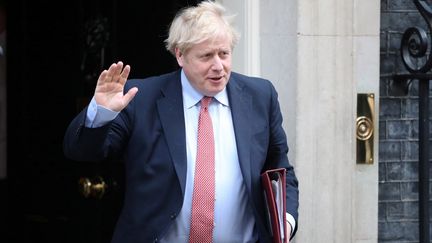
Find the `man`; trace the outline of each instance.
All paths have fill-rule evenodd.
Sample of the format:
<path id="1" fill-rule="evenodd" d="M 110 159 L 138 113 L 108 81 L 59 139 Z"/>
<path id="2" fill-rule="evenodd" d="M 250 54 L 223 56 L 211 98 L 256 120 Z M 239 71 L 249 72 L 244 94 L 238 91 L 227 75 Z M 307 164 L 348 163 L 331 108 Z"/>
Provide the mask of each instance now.
<path id="1" fill-rule="evenodd" d="M 140 80 L 127 80 L 131 67 L 120 62 L 114 64 L 100 74 L 91 104 L 73 120 L 66 133 L 64 146 L 65 154 L 74 160 L 102 160 L 111 156 L 120 156 L 125 163 L 126 179 L 126 189 L 123 209 L 111 242 L 271 242 L 271 233 L 269 228 L 260 176 L 263 171 L 274 168 L 287 168 L 286 184 L 288 229 L 286 235 L 292 237 L 297 230 L 298 185 L 293 167 L 289 164 L 287 156 L 288 148 L 276 92 L 270 81 L 244 76 L 230 71 L 232 51 L 239 38 L 221 4 L 205 1 L 196 6 L 182 10 L 173 20 L 166 43 L 168 50 L 174 54 L 181 69 L 175 72 Z M 198 192 L 201 184 L 205 183 L 205 189 Z M 196 208 L 204 208 L 205 213 Z M 205 126 L 207 132 L 201 133 Z"/>

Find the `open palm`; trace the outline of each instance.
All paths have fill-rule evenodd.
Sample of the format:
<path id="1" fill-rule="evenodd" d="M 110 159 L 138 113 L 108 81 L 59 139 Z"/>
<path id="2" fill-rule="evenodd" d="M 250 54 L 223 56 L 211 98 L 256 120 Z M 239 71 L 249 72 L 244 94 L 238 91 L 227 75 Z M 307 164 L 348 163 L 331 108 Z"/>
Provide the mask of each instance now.
<path id="1" fill-rule="evenodd" d="M 126 65 L 123 69 L 123 64 L 120 60 L 118 63 L 114 63 L 110 66 L 108 70 L 104 70 L 100 75 L 96 87 L 94 97 L 97 104 L 102 106 L 108 109 L 118 112 L 125 108 L 129 102 L 133 99 L 138 90 L 136 87 L 132 88 L 124 95 L 124 86 L 127 80 L 128 76 L 130 72 L 130 66 Z"/>

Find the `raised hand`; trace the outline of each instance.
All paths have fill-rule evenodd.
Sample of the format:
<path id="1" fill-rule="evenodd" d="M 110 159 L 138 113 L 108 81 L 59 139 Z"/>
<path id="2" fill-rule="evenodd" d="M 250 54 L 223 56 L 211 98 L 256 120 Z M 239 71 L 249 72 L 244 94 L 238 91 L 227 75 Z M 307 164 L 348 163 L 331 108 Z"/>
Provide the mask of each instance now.
<path id="1" fill-rule="evenodd" d="M 126 94 L 123 94 L 125 84 L 127 80 L 128 76 L 130 72 L 130 66 L 126 65 L 123 69 L 123 64 L 120 60 L 118 63 L 114 63 L 110 66 L 108 70 L 102 71 L 98 79 L 94 95 L 95 100 L 97 104 L 102 106 L 108 109 L 118 112 L 125 108 L 129 102 L 133 99 L 137 92 L 139 88 L 134 87 L 129 90 Z"/>

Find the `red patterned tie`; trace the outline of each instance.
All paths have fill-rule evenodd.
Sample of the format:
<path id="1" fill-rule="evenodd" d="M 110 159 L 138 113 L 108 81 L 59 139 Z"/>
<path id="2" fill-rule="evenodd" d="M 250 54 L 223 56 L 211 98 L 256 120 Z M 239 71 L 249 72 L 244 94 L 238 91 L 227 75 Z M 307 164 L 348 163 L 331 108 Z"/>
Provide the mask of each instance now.
<path id="1" fill-rule="evenodd" d="M 195 169 L 195 173 L 193 193 L 191 219 L 191 224 L 189 240 L 190 243 L 211 243 L 213 236 L 214 219 L 215 189 L 215 177 L 214 173 L 215 169 L 214 160 L 215 156 L 214 147 L 214 138 L 211 118 L 208 109 L 208 107 L 213 97 L 204 97 L 201 101 L 201 107 L 199 116 L 198 127 L 197 155 Z"/>

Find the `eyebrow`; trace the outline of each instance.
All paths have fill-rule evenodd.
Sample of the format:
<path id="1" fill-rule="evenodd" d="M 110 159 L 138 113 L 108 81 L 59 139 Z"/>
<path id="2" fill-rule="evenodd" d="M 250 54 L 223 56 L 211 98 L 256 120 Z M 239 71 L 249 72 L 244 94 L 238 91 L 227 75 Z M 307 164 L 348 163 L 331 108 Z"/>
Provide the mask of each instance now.
<path id="1" fill-rule="evenodd" d="M 198 52 L 201 54 L 208 53 L 219 52 L 223 51 L 224 52 L 229 52 L 232 50 L 229 48 L 216 48 L 214 49 L 200 49 Z"/>

